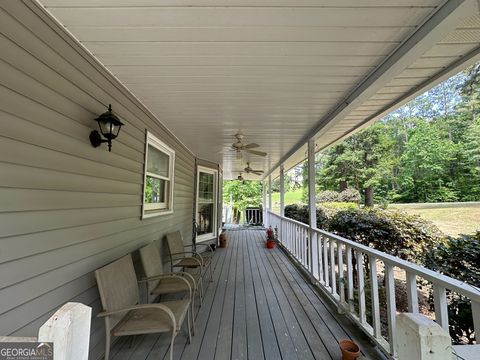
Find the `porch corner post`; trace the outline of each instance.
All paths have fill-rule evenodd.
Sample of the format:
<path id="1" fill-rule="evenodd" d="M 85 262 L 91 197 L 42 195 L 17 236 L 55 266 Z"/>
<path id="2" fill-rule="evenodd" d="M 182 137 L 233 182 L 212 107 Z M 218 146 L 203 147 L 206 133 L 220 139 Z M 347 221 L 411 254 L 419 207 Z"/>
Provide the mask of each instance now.
<path id="1" fill-rule="evenodd" d="M 318 242 L 314 241 L 315 233 L 313 229 L 316 228 L 317 219 L 316 214 L 316 201 L 315 178 L 316 171 L 315 170 L 315 142 L 313 138 L 308 141 L 308 194 L 309 216 L 309 268 L 312 279 L 312 281 L 317 280 L 314 273 L 314 269 L 318 269 Z"/>

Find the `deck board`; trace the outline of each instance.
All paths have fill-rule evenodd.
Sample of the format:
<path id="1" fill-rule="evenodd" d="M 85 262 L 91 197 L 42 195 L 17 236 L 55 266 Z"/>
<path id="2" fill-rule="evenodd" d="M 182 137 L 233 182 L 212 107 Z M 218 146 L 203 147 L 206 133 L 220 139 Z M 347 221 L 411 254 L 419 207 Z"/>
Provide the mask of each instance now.
<path id="1" fill-rule="evenodd" d="M 262 346 L 265 359 L 281 359 L 279 344 L 278 343 L 272 318 L 270 314 L 270 309 L 267 302 L 267 295 L 261 279 L 259 266 L 255 255 L 258 251 L 255 246 L 252 245 L 247 247 L 252 271 L 252 278 L 254 287 L 257 309 L 258 319 L 260 325 Z"/>
<path id="2" fill-rule="evenodd" d="M 264 355 L 262 339 L 262 334 L 260 328 L 260 318 L 258 310 L 258 306 L 253 277 L 253 272 L 257 272 L 257 268 L 252 268 L 252 264 L 250 258 L 251 254 L 249 251 L 251 247 L 244 247 L 244 258 L 245 294 L 246 322 L 247 344 L 247 349 L 248 359 L 256 360 L 257 359 L 264 359 Z M 242 234 L 247 238 L 247 233 Z"/>
<path id="3" fill-rule="evenodd" d="M 246 310 L 245 287 L 244 267 L 245 255 L 245 246 L 240 246 L 246 242 L 245 233 L 237 232 L 240 238 L 237 242 L 238 246 L 238 250 L 236 266 L 236 278 L 234 286 L 235 290 L 234 303 L 233 340 L 232 345 L 231 358 L 240 360 L 247 359 L 247 351 Z"/>
<path id="4" fill-rule="evenodd" d="M 202 307 L 196 306 L 196 331 L 189 345 L 185 330 L 176 337 L 174 348 L 174 358 L 181 360 L 234 359 L 286 359 L 332 359 L 336 360 L 341 358 L 337 343 L 340 338 L 352 338 L 360 344 L 365 358 L 374 359 L 380 358 L 363 334 L 345 317 L 337 314 L 335 309 L 319 295 L 290 261 L 280 249 L 266 250 L 263 243 L 264 231 L 251 229 L 233 230 L 228 232 L 229 241 L 227 249 L 217 249 L 213 262 L 213 282 L 205 281 L 205 295 Z M 112 360 L 133 360 L 168 359 L 169 343 L 169 335 L 138 335 L 132 342 L 129 338 L 119 340 L 112 348 Z"/>

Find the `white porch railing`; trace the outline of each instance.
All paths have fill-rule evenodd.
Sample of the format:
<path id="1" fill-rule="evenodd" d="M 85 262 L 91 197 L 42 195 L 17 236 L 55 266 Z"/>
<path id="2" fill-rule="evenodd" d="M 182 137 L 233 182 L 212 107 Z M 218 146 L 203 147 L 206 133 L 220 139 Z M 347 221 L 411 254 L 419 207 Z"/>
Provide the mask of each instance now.
<path id="1" fill-rule="evenodd" d="M 334 301 L 340 312 L 345 313 L 365 331 L 368 335 L 390 355 L 395 356 L 396 340 L 396 323 L 395 279 L 406 282 L 408 312 L 419 313 L 418 293 L 419 289 L 418 279 L 427 280 L 433 288 L 435 315 L 435 321 L 448 332 L 447 289 L 471 299 L 474 330 L 480 331 L 480 289 L 396 257 L 354 242 L 337 235 L 316 228 L 310 229 L 306 224 L 266 211 L 266 225 L 278 228 L 279 242 L 311 276 L 322 290 Z M 379 296 L 379 269 L 384 273 L 386 310 L 385 318 L 388 328 L 388 334 L 382 335 L 381 318 L 381 302 L 384 298 Z M 369 295 L 371 315 L 367 316 L 366 291 Z M 364 263 L 368 263 L 368 284 L 365 280 L 366 268 Z M 477 343 L 480 337 L 476 334 Z"/>

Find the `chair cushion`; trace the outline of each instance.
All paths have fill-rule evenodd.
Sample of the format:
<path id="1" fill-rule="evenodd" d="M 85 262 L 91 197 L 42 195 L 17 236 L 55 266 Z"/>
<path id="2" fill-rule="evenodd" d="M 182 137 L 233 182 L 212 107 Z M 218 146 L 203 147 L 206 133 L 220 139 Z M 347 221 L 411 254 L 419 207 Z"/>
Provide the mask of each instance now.
<path id="1" fill-rule="evenodd" d="M 169 332 L 172 331 L 172 327 L 171 320 L 167 313 L 158 309 L 137 309 L 128 312 L 117 325 L 113 328 L 111 332 L 113 336 L 135 335 L 143 334 Z M 177 301 L 170 301 L 160 303 L 170 308 L 175 317 L 177 326 L 176 331 L 179 331 L 187 313 L 190 304 L 189 300 L 179 300 Z"/>

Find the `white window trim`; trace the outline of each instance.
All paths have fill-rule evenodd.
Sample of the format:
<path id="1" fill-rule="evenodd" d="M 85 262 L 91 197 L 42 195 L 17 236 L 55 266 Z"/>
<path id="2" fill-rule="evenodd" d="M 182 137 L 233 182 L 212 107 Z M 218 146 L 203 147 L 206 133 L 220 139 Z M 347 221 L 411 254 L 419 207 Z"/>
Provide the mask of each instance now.
<path id="1" fill-rule="evenodd" d="M 175 151 L 148 131 L 146 131 L 145 155 L 144 164 L 144 178 L 142 196 L 142 219 L 163 215 L 172 214 L 174 211 L 174 183 L 175 155 Z M 164 203 L 154 204 L 145 204 L 145 197 L 146 181 L 147 175 L 160 179 L 170 181 L 169 192 L 166 194 L 168 201 Z M 149 145 L 166 154 L 169 158 L 169 171 L 170 177 L 166 177 L 153 174 L 147 172 L 148 149 Z"/>
<path id="2" fill-rule="evenodd" d="M 218 190 L 218 170 L 201 166 L 197 166 L 196 203 L 195 220 L 198 224 L 199 218 L 198 220 L 199 198 L 199 185 L 200 175 L 199 177 L 200 172 L 206 173 L 214 175 L 213 204 L 214 211 L 213 218 L 214 223 L 212 226 L 213 231 L 210 233 L 199 235 L 196 238 L 196 242 L 201 242 L 209 240 L 216 238 L 217 234 L 217 224 L 218 220 L 217 218 L 218 208 L 217 204 Z"/>

